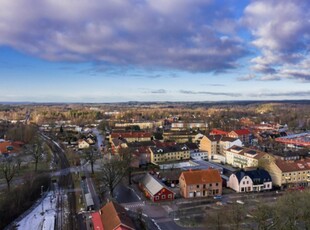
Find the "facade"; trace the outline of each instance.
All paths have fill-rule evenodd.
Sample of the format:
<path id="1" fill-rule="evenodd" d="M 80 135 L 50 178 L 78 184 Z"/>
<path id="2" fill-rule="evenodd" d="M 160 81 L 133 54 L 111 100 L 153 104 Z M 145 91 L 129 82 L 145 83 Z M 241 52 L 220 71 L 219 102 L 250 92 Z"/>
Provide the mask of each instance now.
<path id="1" fill-rule="evenodd" d="M 247 129 L 242 129 L 238 130 L 235 130 L 228 133 L 228 136 L 234 138 L 236 138 L 240 139 L 242 143 L 250 143 L 250 138 L 251 132 Z"/>
<path id="2" fill-rule="evenodd" d="M 261 151 L 243 147 L 235 146 L 233 146 L 225 151 L 226 159 L 227 164 L 229 164 L 235 167 L 241 168 L 252 167 L 258 167 L 260 162 L 264 162 L 264 160 L 268 160 L 270 157 L 270 155 L 266 153 Z"/>
<path id="3" fill-rule="evenodd" d="M 205 197 L 212 196 L 221 195 L 222 193 L 222 181 L 221 176 L 219 171 L 215 169 L 208 169 L 204 170 L 190 171 L 185 171 L 181 173 L 179 180 L 180 192 L 181 196 L 185 198 Z"/>
<path id="4" fill-rule="evenodd" d="M 246 170 L 240 170 L 230 175 L 227 185 L 227 187 L 231 188 L 237 192 L 256 192 L 270 190 L 272 189 L 272 179 L 270 175 L 266 170 L 262 169 L 257 169 L 253 170 L 244 171 Z"/>
<path id="5" fill-rule="evenodd" d="M 174 144 L 174 145 L 163 147 L 151 147 L 149 148 L 151 153 L 151 162 L 156 164 L 161 163 L 167 162 L 171 161 L 184 160 L 190 159 L 190 151 L 186 145 L 184 145 Z"/>
<path id="6" fill-rule="evenodd" d="M 200 151 L 204 151 L 208 152 L 209 156 L 209 159 L 211 159 L 213 155 L 218 154 L 219 150 L 219 148 L 218 144 L 222 137 L 221 135 L 206 135 L 208 136 L 204 136 L 200 141 L 199 145 L 199 149 Z"/>
<path id="7" fill-rule="evenodd" d="M 78 148 L 81 149 L 85 149 L 90 147 L 90 144 L 86 141 L 82 139 L 78 141 Z"/>
<path id="8" fill-rule="evenodd" d="M 174 141 L 180 143 L 192 142 L 195 138 L 198 133 L 197 132 L 183 131 L 171 131 L 167 132 L 164 132 L 163 135 L 163 139 L 166 141 Z"/>
<path id="9" fill-rule="evenodd" d="M 108 141 L 113 142 L 111 141 L 115 138 L 125 138 L 128 143 L 133 142 L 151 141 L 152 140 L 152 136 L 151 133 L 147 132 L 119 132 L 115 133 L 112 133 L 110 136 L 110 140 Z"/>
<path id="10" fill-rule="evenodd" d="M 115 123 L 115 127 L 117 128 L 128 127 L 135 126 L 139 126 L 141 130 L 142 129 L 152 129 L 157 126 L 162 126 L 162 122 L 160 121 L 156 122 L 150 121 L 137 121 L 135 122 L 129 122 Z"/>
<path id="11" fill-rule="evenodd" d="M 206 122 L 202 121 L 197 121 L 189 122 L 180 121 L 176 122 L 172 122 L 171 125 L 171 130 L 187 130 L 191 129 L 196 130 L 206 130 L 208 128 L 208 124 Z"/>
<path id="12" fill-rule="evenodd" d="M 310 186 L 310 159 L 308 158 L 294 161 L 288 160 L 274 159 L 273 157 L 268 163 L 265 167 L 266 169 L 270 174 L 272 178 L 273 183 L 275 186 L 284 187 L 293 187 L 306 186 Z"/>
<path id="13" fill-rule="evenodd" d="M 147 173 L 141 181 L 139 185 L 141 189 L 144 193 L 147 198 L 154 202 L 158 202 L 162 201 L 173 200 L 175 196 L 174 192 L 170 190 L 170 189 L 157 179 L 148 173 Z"/>
<path id="14" fill-rule="evenodd" d="M 232 147 L 233 146 L 241 146 L 239 147 L 243 146 L 242 141 L 241 143 L 240 139 L 228 137 L 223 136 L 219 142 L 219 154 L 224 155 L 226 150 Z"/>

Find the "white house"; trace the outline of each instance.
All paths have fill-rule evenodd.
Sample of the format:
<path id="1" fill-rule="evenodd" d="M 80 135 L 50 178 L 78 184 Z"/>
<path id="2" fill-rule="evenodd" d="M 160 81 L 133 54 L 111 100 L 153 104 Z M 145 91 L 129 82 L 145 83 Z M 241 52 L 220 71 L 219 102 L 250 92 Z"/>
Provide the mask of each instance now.
<path id="1" fill-rule="evenodd" d="M 236 146 L 242 147 L 243 145 L 240 139 L 236 138 L 234 138 L 223 136 L 219 142 L 219 153 L 223 155 L 224 155 L 225 151 L 226 150 L 230 148 L 235 145 Z"/>
<path id="2" fill-rule="evenodd" d="M 231 188 L 237 192 L 252 192 L 252 191 L 256 192 L 268 190 L 272 189 L 272 180 L 270 175 L 267 171 L 263 169 L 259 169 L 246 171 L 242 169 L 234 173 L 230 176 L 226 186 Z"/>
<path id="3" fill-rule="evenodd" d="M 90 147 L 89 143 L 86 141 L 81 139 L 81 140 L 78 141 L 78 148 L 81 149 L 85 149 Z"/>

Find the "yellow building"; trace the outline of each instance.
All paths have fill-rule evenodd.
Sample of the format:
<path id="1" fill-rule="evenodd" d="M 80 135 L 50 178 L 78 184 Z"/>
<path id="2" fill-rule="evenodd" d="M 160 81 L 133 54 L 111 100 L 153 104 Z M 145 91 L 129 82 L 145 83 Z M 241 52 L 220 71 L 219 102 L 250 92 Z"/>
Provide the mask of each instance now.
<path id="1" fill-rule="evenodd" d="M 168 162 L 170 161 L 185 160 L 190 159 L 190 151 L 186 145 L 180 145 L 176 144 L 172 146 L 158 147 L 150 147 L 151 157 L 151 162 L 155 164 L 160 163 Z"/>
<path id="2" fill-rule="evenodd" d="M 243 168 L 248 167 L 257 167 L 267 160 L 268 160 L 270 159 L 270 155 L 266 153 L 261 151 L 243 147 L 237 146 L 233 146 L 225 151 L 226 159 L 226 163 L 231 165 L 235 167 Z"/>
<path id="3" fill-rule="evenodd" d="M 267 171 L 268 171 L 272 178 L 273 184 L 281 187 L 286 186 L 290 187 L 297 186 L 309 186 L 310 184 L 310 159 L 305 159 L 293 161 L 290 160 L 272 159 L 264 166 Z"/>

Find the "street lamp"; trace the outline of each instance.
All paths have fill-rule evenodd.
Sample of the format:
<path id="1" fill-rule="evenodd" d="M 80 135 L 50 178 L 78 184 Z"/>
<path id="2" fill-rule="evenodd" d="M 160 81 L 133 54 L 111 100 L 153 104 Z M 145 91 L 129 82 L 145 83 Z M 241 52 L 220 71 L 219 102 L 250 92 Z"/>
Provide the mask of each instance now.
<path id="1" fill-rule="evenodd" d="M 44 208 L 43 204 L 44 206 L 43 202 L 44 204 L 43 195 L 43 190 L 44 186 L 42 184 L 41 188 L 41 192 L 42 202 L 41 200 L 42 206 L 42 216 L 44 212 Z"/>

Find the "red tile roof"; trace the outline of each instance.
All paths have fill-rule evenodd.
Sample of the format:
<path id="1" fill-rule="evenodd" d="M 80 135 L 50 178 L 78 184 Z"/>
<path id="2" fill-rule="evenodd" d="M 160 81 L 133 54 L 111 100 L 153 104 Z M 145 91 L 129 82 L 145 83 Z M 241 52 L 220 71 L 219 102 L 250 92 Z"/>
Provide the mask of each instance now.
<path id="1" fill-rule="evenodd" d="M 231 131 L 234 132 L 238 135 L 249 135 L 251 132 L 247 129 L 242 129 L 238 130 Z"/>
<path id="2" fill-rule="evenodd" d="M 93 226 L 94 229 L 99 230 L 104 230 L 103 224 L 99 212 L 95 212 L 91 214 L 92 218 Z"/>
<path id="3" fill-rule="evenodd" d="M 14 152 L 15 153 L 20 151 L 20 147 L 21 147 L 20 143 L 16 142 L 4 141 L 5 142 L 0 142 L 0 153 L 10 153 Z M 8 147 L 14 148 L 12 150 L 8 149 Z"/>
<path id="4" fill-rule="evenodd" d="M 183 171 L 180 177 L 182 177 L 183 174 L 183 176 L 187 185 L 196 184 L 216 183 L 221 183 L 222 181 L 221 176 L 218 170 L 214 169 L 208 169 L 206 170 L 188 171 Z"/>
<path id="5" fill-rule="evenodd" d="M 101 208 L 101 218 L 104 228 L 104 230 L 113 230 L 117 228 L 123 227 L 129 230 L 131 229 L 135 229 L 135 228 L 132 221 L 131 220 L 128 216 L 126 210 L 120 205 L 114 202 L 111 201 Z"/>
<path id="6" fill-rule="evenodd" d="M 228 133 L 228 132 L 221 130 L 217 129 L 213 129 L 210 133 L 210 135 L 227 135 Z"/>
<path id="7" fill-rule="evenodd" d="M 293 161 L 288 161 L 277 159 L 275 163 L 279 167 L 282 172 L 286 172 L 301 171 L 310 170 L 310 159 L 301 160 Z"/>

